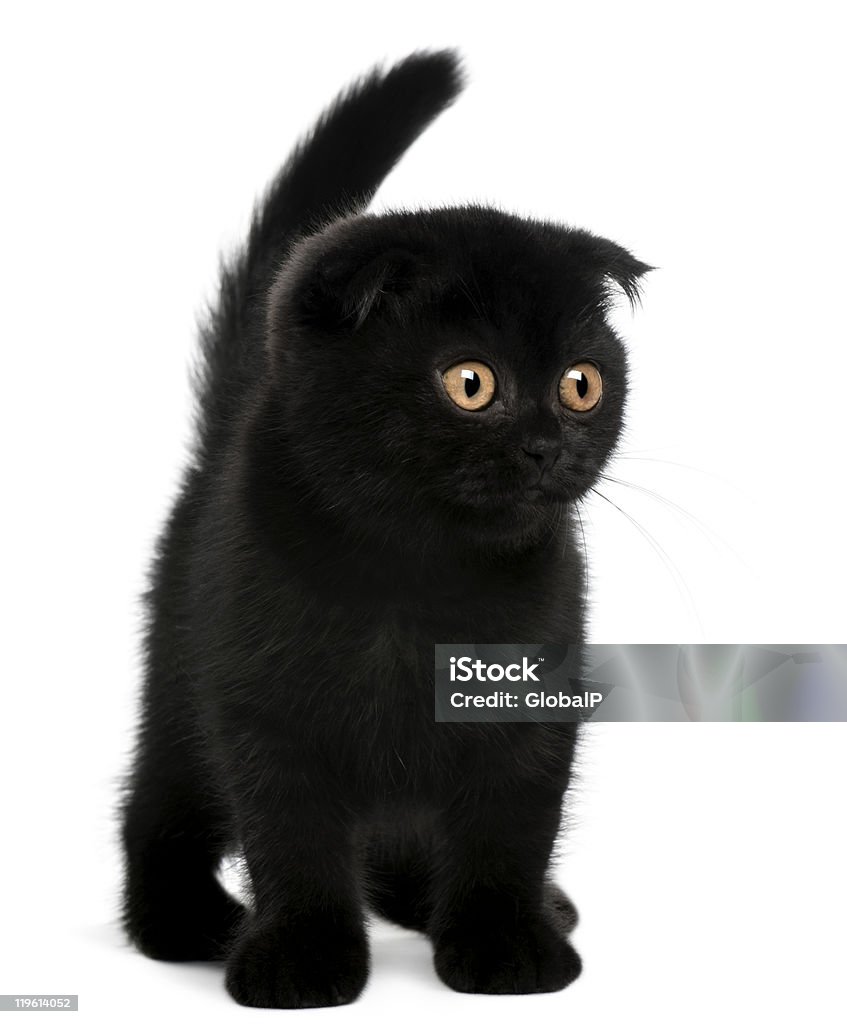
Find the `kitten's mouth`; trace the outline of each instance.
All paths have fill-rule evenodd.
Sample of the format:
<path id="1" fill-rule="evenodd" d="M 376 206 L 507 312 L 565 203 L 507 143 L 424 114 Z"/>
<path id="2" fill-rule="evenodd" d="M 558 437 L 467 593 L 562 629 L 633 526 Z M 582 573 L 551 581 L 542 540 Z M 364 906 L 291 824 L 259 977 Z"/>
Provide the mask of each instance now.
<path id="1" fill-rule="evenodd" d="M 550 489 L 539 485 L 535 485 L 525 488 L 518 494 L 518 498 L 534 504 L 547 504 L 556 502 L 562 500 L 561 496 Z"/>
<path id="2" fill-rule="evenodd" d="M 532 520 L 551 507 L 565 503 L 570 499 L 561 489 L 542 482 L 537 482 L 530 485 L 507 486 L 500 488 L 489 487 L 460 497 L 456 504 L 472 515 L 482 516 L 490 524 L 496 521 L 506 526 L 511 525 L 523 526 L 528 515 Z"/>

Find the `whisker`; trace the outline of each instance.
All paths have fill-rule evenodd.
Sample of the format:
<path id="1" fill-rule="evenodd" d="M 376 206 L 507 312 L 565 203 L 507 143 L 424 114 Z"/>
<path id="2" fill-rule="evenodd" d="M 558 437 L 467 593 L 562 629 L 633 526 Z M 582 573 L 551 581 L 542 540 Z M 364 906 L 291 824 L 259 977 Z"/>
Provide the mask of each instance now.
<path id="1" fill-rule="evenodd" d="M 640 455 L 646 453 L 660 451 L 672 451 L 674 447 L 673 445 L 663 445 L 665 446 L 643 449 L 627 449 L 627 453 Z"/>
<path id="2" fill-rule="evenodd" d="M 587 584 L 589 574 L 588 563 L 588 548 L 586 540 L 583 521 L 580 509 L 580 502 L 579 500 L 574 503 L 574 508 L 578 517 L 582 540 L 583 554 L 585 569 L 586 581 L 582 588 L 583 592 L 582 606 L 580 612 L 580 618 L 583 624 L 583 629 L 585 626 L 585 618 L 589 588 Z"/>
<path id="3" fill-rule="evenodd" d="M 624 452 L 615 454 L 615 460 L 635 461 L 675 467 L 684 469 L 716 480 L 740 493 L 744 493 L 737 485 L 728 479 L 708 470 L 676 461 Z"/>
<path id="4" fill-rule="evenodd" d="M 608 503 L 625 517 L 642 536 L 658 556 L 674 582 L 683 599 L 687 601 L 700 629 L 701 634 L 705 635 L 703 624 L 692 593 L 679 569 L 662 546 L 649 531 L 645 528 L 631 515 L 624 510 L 615 502 L 593 486 L 589 491 Z"/>
<path id="5" fill-rule="evenodd" d="M 606 474 L 601 472 L 600 478 L 609 483 L 628 488 L 638 491 L 662 504 L 671 511 L 676 513 L 698 530 L 710 545 L 717 550 L 719 545 L 734 556 L 743 565 L 749 569 L 749 565 L 740 553 L 719 534 L 692 513 L 668 497 L 643 485 Z"/>

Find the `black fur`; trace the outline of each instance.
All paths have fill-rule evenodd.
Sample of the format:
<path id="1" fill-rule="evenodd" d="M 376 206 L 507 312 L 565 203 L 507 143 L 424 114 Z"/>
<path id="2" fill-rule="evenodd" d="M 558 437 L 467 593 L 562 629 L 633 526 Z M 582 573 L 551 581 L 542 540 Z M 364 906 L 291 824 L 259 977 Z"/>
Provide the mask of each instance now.
<path id="1" fill-rule="evenodd" d="M 578 975 L 581 961 L 567 940 L 576 912 L 547 876 L 577 736 L 570 725 L 447 725 L 433 721 L 434 642 L 578 642 L 583 638 L 584 571 L 572 524 L 572 503 L 590 487 L 617 443 L 626 393 L 625 351 L 603 316 L 615 288 L 633 297 L 645 266 L 613 243 L 582 232 L 475 207 L 371 216 L 361 212 L 401 153 L 461 88 L 454 55 L 415 54 L 384 75 L 374 73 L 338 101 L 283 169 L 257 211 L 244 253 L 223 273 L 220 302 L 204 333 L 197 450 L 158 549 L 149 595 L 143 718 L 123 812 L 125 930 L 143 953 L 166 960 L 227 958 L 226 987 L 241 1004 L 276 1007 L 322 1006 L 355 1000 L 368 976 L 365 906 L 431 937 L 437 972 L 450 987 L 469 992 L 533 992 L 561 989 Z M 484 362 L 497 374 L 497 398 L 482 412 L 462 411 L 448 399 L 441 373 L 463 358 Z M 558 402 L 558 381 L 567 366 L 588 359 L 603 374 L 603 400 L 591 414 L 571 415 Z M 215 879 L 221 855 L 232 847 L 244 851 L 255 905 L 247 912 Z"/>

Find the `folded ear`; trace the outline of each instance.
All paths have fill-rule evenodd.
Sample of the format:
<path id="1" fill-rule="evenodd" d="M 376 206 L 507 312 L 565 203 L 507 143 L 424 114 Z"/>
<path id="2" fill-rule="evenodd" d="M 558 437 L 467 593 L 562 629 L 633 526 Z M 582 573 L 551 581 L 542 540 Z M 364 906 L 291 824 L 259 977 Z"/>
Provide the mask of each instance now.
<path id="1" fill-rule="evenodd" d="M 367 252 L 357 248 L 342 247 L 322 254 L 313 264 L 310 271 L 302 280 L 296 303 L 299 322 L 331 332 L 343 331 L 355 332 L 370 318 L 382 313 L 402 318 L 403 312 L 416 293 L 423 293 L 431 275 L 420 259 L 411 252 L 401 249 L 374 249 Z"/>
<path id="2" fill-rule="evenodd" d="M 595 280 L 599 277 L 606 298 L 611 302 L 615 287 L 619 288 L 633 307 L 640 299 L 640 280 L 642 276 L 655 268 L 639 260 L 623 247 L 607 239 L 585 233 L 581 240 L 581 258 L 585 259 Z"/>
<path id="3" fill-rule="evenodd" d="M 641 293 L 640 277 L 656 268 L 637 259 L 627 250 L 613 243 L 609 243 L 611 250 L 607 255 L 605 270 L 606 278 L 614 283 L 621 289 L 632 306 L 640 301 Z"/>

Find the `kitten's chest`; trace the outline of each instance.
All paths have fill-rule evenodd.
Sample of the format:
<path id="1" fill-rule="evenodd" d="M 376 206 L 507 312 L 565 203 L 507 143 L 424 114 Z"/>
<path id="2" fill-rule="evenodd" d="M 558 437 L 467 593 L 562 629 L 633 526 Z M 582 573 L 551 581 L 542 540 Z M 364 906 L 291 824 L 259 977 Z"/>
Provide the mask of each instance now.
<path id="1" fill-rule="evenodd" d="M 351 632 L 348 619 L 347 644 L 336 652 L 334 673 L 344 679 L 347 691 L 360 706 L 355 711 L 414 730 L 432 720 L 434 712 L 435 645 L 439 644 L 562 643 L 578 642 L 582 637 L 581 604 L 538 591 L 513 601 L 503 594 L 499 600 L 486 600 L 486 595 L 480 595 L 478 600 L 453 602 L 446 598 L 442 606 L 411 610 L 387 606 L 358 617 L 356 629 Z"/>
<path id="2" fill-rule="evenodd" d="M 333 724 L 339 745 L 355 747 L 354 770 L 364 792 L 388 799 L 416 794 L 423 798 L 441 796 L 460 780 L 481 772 L 496 772 L 498 763 L 507 774 L 513 772 L 515 759 L 530 767 L 534 755 L 523 748 L 533 740 L 525 728 L 480 726 L 435 722 L 435 644 L 475 641 L 492 643 L 503 636 L 511 640 L 506 623 L 489 620 L 487 629 L 480 623 L 477 634 L 461 632 L 459 627 L 446 621 L 405 624 L 389 617 L 363 634 L 360 649 L 348 660 L 344 704 Z M 517 633 L 519 640 L 528 634 Z"/>
<path id="3" fill-rule="evenodd" d="M 369 796 L 441 795 L 463 777 L 495 770 L 498 763 L 512 773 L 516 763 L 531 767 L 536 757 L 525 745 L 532 742 L 531 727 L 497 727 L 435 722 L 435 645 L 439 643 L 571 643 L 582 639 L 581 592 L 570 593 L 566 582 L 548 572 L 530 582 L 525 576 L 509 585 L 444 590 L 437 600 L 420 600 L 411 590 L 401 601 L 387 601 L 366 592 L 355 605 L 344 595 L 322 599 L 315 614 L 292 618 L 283 688 L 286 694 L 285 727 L 288 733 L 320 743 L 321 755 L 338 779 L 357 781 L 359 790 Z"/>

